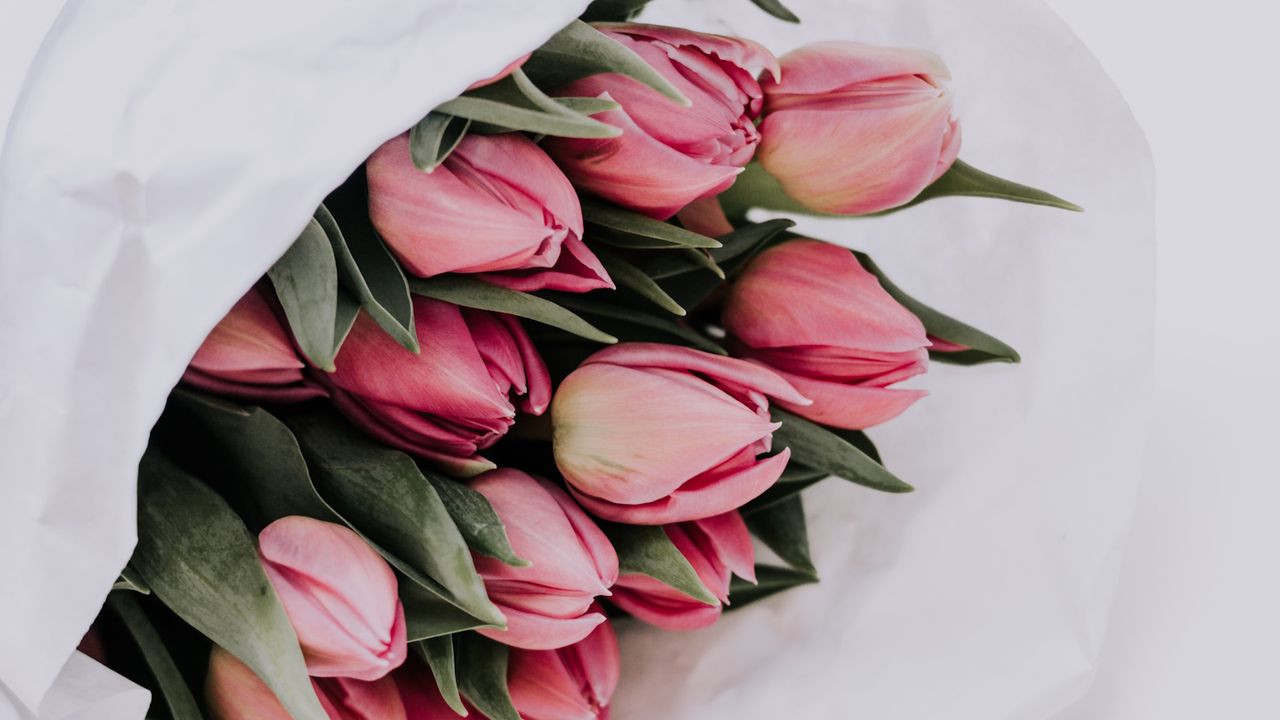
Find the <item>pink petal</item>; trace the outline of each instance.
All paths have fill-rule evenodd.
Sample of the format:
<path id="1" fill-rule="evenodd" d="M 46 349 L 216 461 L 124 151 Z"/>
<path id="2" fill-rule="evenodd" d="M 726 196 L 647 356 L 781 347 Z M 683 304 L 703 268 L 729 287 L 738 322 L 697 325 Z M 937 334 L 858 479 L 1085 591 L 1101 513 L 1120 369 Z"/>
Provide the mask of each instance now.
<path id="1" fill-rule="evenodd" d="M 610 600 L 614 605 L 644 622 L 669 631 L 689 631 L 714 624 L 721 614 L 722 608 L 721 604 L 709 605 L 689 597 L 650 577 L 642 575 L 623 575 L 616 586 Z"/>
<path id="2" fill-rule="evenodd" d="M 676 216 L 685 228 L 709 237 L 718 238 L 733 232 L 734 228 L 728 220 L 717 197 L 709 197 L 696 200 L 683 208 Z"/>
<path id="3" fill-rule="evenodd" d="M 585 696 L 579 680 L 572 676 L 562 657 L 567 648 L 560 650 L 513 650 L 510 654 L 508 669 L 508 687 L 513 704 L 525 720 L 596 720 L 597 715 L 591 699 Z M 606 622 L 597 627 L 605 627 Z"/>
<path id="4" fill-rule="evenodd" d="M 755 560 L 754 545 L 747 527 L 740 514 L 734 511 L 728 513 L 698 520 L 693 522 L 705 535 L 714 549 L 717 559 L 736 575 L 750 581 L 755 582 Z"/>
<path id="5" fill-rule="evenodd" d="M 693 372 L 708 376 L 719 382 L 748 390 L 754 390 L 769 396 L 797 404 L 806 404 L 806 399 L 777 374 L 766 368 L 740 359 L 726 357 L 684 347 L 657 343 L 625 343 L 606 348 L 592 355 L 584 364 L 605 363 L 627 367 L 667 368 Z"/>
<path id="6" fill-rule="evenodd" d="M 332 677 L 328 678 L 313 678 L 312 683 L 323 708 L 332 720 L 406 720 L 406 711 L 395 682 L 389 676 L 373 682 L 364 682 L 349 678 Z"/>
<path id="7" fill-rule="evenodd" d="M 214 644 L 210 655 L 205 682 L 205 692 L 206 704 L 213 720 L 241 720 L 249 718 L 256 720 L 291 720 L 292 716 L 285 710 L 269 687 L 246 665 L 232 654 Z"/>
<path id="8" fill-rule="evenodd" d="M 890 389 L 873 386 L 864 386 L 819 380 L 797 376 L 788 376 L 792 382 L 815 401 L 808 407 L 790 406 L 780 402 L 779 405 L 796 414 L 818 423 L 846 429 L 857 430 L 869 428 L 898 416 L 919 399 L 928 394 L 924 390 Z"/>
<path id="9" fill-rule="evenodd" d="M 599 289 L 613 289 L 615 285 L 597 258 L 578 237 L 571 234 L 563 240 L 561 252 L 554 266 L 547 268 L 531 268 L 485 274 L 480 276 L 486 281 L 499 286 L 524 292 L 547 290 L 581 293 Z"/>
<path id="10" fill-rule="evenodd" d="M 781 63 L 782 78 L 777 82 L 764 81 L 763 86 L 771 101 L 778 94 L 816 95 L 831 92 L 857 84 L 895 76 L 926 76 L 948 81 L 951 76 L 944 62 L 936 54 L 926 51 L 902 48 L 882 47 L 850 42 L 821 42 L 804 46 L 783 56 Z"/>
<path id="11" fill-rule="evenodd" d="M 547 650 L 565 647 L 581 640 L 591 633 L 594 628 L 607 620 L 601 613 L 588 613 L 577 617 L 565 619 L 548 617 L 544 615 L 526 612 L 505 606 L 499 605 L 507 619 L 507 629 L 481 628 L 476 631 L 491 639 L 514 647 L 535 650 Z"/>
<path id="12" fill-rule="evenodd" d="M 776 78 L 781 74 L 778 61 L 767 48 L 749 39 L 698 32 L 678 27 L 629 23 L 597 23 L 596 27 L 611 34 L 624 34 L 632 37 L 656 40 L 676 46 L 692 46 L 703 52 L 717 57 L 757 74 L 762 71 L 767 71 Z"/>

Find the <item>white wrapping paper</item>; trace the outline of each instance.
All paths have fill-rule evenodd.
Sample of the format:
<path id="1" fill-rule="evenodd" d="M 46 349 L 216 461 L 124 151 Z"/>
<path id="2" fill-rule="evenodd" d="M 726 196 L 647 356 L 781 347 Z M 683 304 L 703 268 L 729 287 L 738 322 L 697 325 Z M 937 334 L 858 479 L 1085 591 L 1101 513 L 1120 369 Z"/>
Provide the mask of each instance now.
<path id="1" fill-rule="evenodd" d="M 830 480 L 810 495 L 811 533 L 823 582 L 742 611 L 707 631 L 674 637 L 638 628 L 625 632 L 625 673 L 616 718 L 1044 718 L 1079 693 L 1091 674 L 1139 472 L 1152 313 L 1152 198 L 1146 148 L 1122 101 L 1087 53 L 1044 7 L 1028 0 L 789 0 L 805 23 L 793 28 L 766 17 L 744 0 L 656 0 L 647 17 L 754 36 L 779 52 L 809 40 L 842 38 L 930 47 L 947 57 L 959 88 L 968 162 L 1043 187 L 1087 206 L 1085 216 L 974 199 L 942 200 L 885 220 L 802 223 L 813 234 L 868 249 L 903 288 L 1011 342 L 1026 358 L 1023 367 L 935 368 L 925 382 L 934 395 L 875 434 L 893 470 L 920 489 L 912 496 L 886 497 Z M 134 467 L 165 395 L 208 329 L 289 243 L 321 197 L 383 139 L 408 126 L 429 108 L 537 44 L 581 9 L 582 0 L 308 2 L 294 5 L 229 2 L 174 6 L 137 0 L 106 4 L 71 1 L 60 14 L 32 9 L 26 22 L 0 22 L 5 61 L 0 110 L 12 110 L 0 155 L 0 432 L 0 569 L 16 591 L 0 595 L 0 718 L 48 714 L 71 696 L 115 703 L 119 680 L 76 655 L 42 708 L 41 702 L 134 544 Z"/>

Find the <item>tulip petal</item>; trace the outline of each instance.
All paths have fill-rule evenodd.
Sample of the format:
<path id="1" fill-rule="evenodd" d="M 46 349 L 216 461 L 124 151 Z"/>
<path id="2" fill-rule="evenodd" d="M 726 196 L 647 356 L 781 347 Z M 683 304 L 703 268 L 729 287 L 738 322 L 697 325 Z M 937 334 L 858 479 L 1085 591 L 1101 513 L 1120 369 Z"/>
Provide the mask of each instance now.
<path id="1" fill-rule="evenodd" d="M 210 716 L 215 720 L 292 720 L 292 716 L 286 711 L 270 688 L 248 666 L 226 650 L 214 644 L 210 655 L 205 682 L 205 697 Z"/>
<path id="2" fill-rule="evenodd" d="M 905 389 L 892 389 L 874 386 L 852 385 L 797 376 L 788 375 L 789 379 L 815 401 L 807 407 L 791 406 L 784 402 L 778 402 L 779 406 L 802 417 L 824 425 L 852 430 L 861 430 L 880 424 L 898 416 L 918 400 L 928 394 L 925 390 Z"/>
<path id="3" fill-rule="evenodd" d="M 755 558 L 754 545 L 747 527 L 739 512 L 735 511 L 698 520 L 693 522 L 705 536 L 713 550 L 715 557 L 736 575 L 751 582 L 755 582 Z"/>
<path id="4" fill-rule="evenodd" d="M 645 575 L 632 574 L 621 576 L 610 599 L 614 605 L 642 621 L 668 631 L 688 631 L 713 625 L 720 616 L 723 608 L 720 604 L 710 605 L 690 598 L 662 583 Z"/>
<path id="5" fill-rule="evenodd" d="M 596 720 L 597 714 L 591 699 L 585 696 L 581 682 L 573 676 L 565 663 L 563 656 L 570 648 L 558 650 L 514 650 L 510 653 L 508 669 L 508 688 L 513 704 L 525 720 Z"/>
<path id="6" fill-rule="evenodd" d="M 754 41 L 742 38 L 698 32 L 679 27 L 631 23 L 597 23 L 596 27 L 610 34 L 623 34 L 633 37 L 656 40 L 675 46 L 692 46 L 705 53 L 712 55 L 757 74 L 766 70 L 775 78 L 779 77 L 781 72 L 778 60 L 766 47 Z"/>
<path id="7" fill-rule="evenodd" d="M 373 682 L 364 682 L 349 678 L 330 677 L 311 679 L 322 706 L 332 720 L 406 720 L 406 711 L 395 682 L 389 676 Z"/>
<path id="8" fill-rule="evenodd" d="M 507 619 L 507 629 L 480 628 L 476 631 L 491 639 L 513 647 L 534 650 L 548 650 L 560 648 L 578 642 L 590 634 L 595 627 L 606 621 L 605 615 L 594 612 L 571 618 L 554 618 L 539 614 L 527 612 L 499 604 L 500 608 Z"/>
<path id="9" fill-rule="evenodd" d="M 782 77 L 773 83 L 766 79 L 762 84 L 771 102 L 774 96 L 782 94 L 817 95 L 833 92 L 854 85 L 897 76 L 923 76 L 946 80 L 950 79 L 950 73 L 942 59 L 934 53 L 922 50 L 876 46 L 850 42 L 820 42 L 801 47 L 784 55 L 781 60 Z"/>
<path id="10" fill-rule="evenodd" d="M 606 348 L 592 355 L 584 364 L 605 363 L 626 367 L 648 367 L 690 371 L 713 378 L 717 382 L 747 390 L 753 390 L 778 399 L 802 405 L 808 400 L 774 371 L 756 364 L 736 358 L 730 358 L 684 347 L 657 343 L 626 343 Z"/>
<path id="11" fill-rule="evenodd" d="M 533 292 L 541 290 L 552 290 L 576 293 L 582 293 L 600 289 L 614 289 L 615 285 L 598 259 L 577 236 L 570 234 L 563 241 L 560 255 L 552 267 L 519 269 L 480 275 L 487 282 L 521 292 Z"/>

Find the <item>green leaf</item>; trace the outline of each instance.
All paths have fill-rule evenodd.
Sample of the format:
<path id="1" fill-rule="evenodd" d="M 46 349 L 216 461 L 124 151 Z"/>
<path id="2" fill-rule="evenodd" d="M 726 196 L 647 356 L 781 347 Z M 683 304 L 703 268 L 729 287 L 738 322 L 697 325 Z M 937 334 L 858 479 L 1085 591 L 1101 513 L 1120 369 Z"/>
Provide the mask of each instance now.
<path id="1" fill-rule="evenodd" d="M 994 337 L 928 306 L 911 297 L 892 282 L 868 255 L 855 251 L 855 256 L 866 270 L 876 276 L 884 290 L 902 305 L 919 318 L 930 336 L 953 343 L 965 346 L 970 350 L 955 353 L 931 352 L 931 358 L 937 361 L 968 365 L 990 362 L 1020 363 L 1020 355 L 1014 348 Z"/>
<path id="2" fill-rule="evenodd" d="M 108 595 L 107 604 L 120 618 L 142 654 L 144 660 L 155 679 L 164 702 L 173 718 L 187 720 L 200 720 L 203 716 L 193 695 L 168 649 L 160 633 L 150 621 L 137 599 L 127 592 L 113 592 Z"/>
<path id="3" fill-rule="evenodd" d="M 415 570 L 435 582 L 425 585 L 478 619 L 492 625 L 505 625 L 505 617 L 487 597 L 484 584 L 475 569 L 469 548 L 443 502 L 410 456 L 369 439 L 331 412 L 294 412 L 283 417 L 294 433 L 311 470 L 314 485 L 322 497 L 359 532 L 385 551 L 390 562 L 393 558 L 404 563 L 397 568 L 411 576 Z"/>
<path id="4" fill-rule="evenodd" d="M 1006 180 L 979 170 L 961 160 L 957 160 L 948 171 L 920 193 L 915 199 L 898 209 L 904 209 L 934 198 L 950 196 L 968 196 L 992 198 L 1057 208 L 1081 213 L 1084 208 L 1038 189 Z"/>
<path id="5" fill-rule="evenodd" d="M 316 219 L 325 230 L 332 246 L 341 283 L 384 331 L 410 352 L 417 353 L 419 348 L 413 316 L 413 307 L 406 279 L 399 265 L 368 222 L 348 214 L 350 234 L 344 233 L 330 211 L 322 203 L 316 211 Z M 350 310 L 350 319 L 342 336 L 349 332 L 356 310 Z"/>
<path id="6" fill-rule="evenodd" d="M 633 249 L 706 248 L 719 248 L 723 245 L 716 240 L 669 223 L 598 201 L 584 200 L 582 206 L 584 220 L 587 225 L 607 231 L 594 237 L 600 241 L 619 247 Z"/>
<path id="7" fill-rule="evenodd" d="M 606 330 L 628 341 L 669 341 L 676 338 L 682 344 L 719 355 L 727 355 L 726 351 L 711 339 L 682 323 L 665 316 L 658 316 L 633 308 L 606 302 L 593 297 L 582 297 L 565 294 L 556 296 L 556 302 L 577 312 L 591 316 Z M 641 332 L 629 332 L 632 328 L 657 331 L 655 333 Z"/>
<path id="8" fill-rule="evenodd" d="M 454 643 L 452 635 L 433 638 L 419 642 L 414 645 L 418 653 L 427 663 L 442 697 L 454 712 L 463 716 L 468 714 L 462 702 L 459 692 L 455 667 Z"/>
<path id="9" fill-rule="evenodd" d="M 743 517 L 749 529 L 758 538 L 781 559 L 796 570 L 817 577 L 817 571 L 812 562 L 802 499 L 797 493 L 788 498 L 761 508 L 743 512 Z"/>
<path id="10" fill-rule="evenodd" d="M 405 612 L 407 641 L 412 642 L 426 640 L 488 625 L 449 602 L 420 583 L 409 578 L 402 573 L 397 573 L 399 584 L 399 595 Z"/>
<path id="11" fill-rule="evenodd" d="M 520 69 L 516 69 L 511 74 L 499 81 L 471 91 L 462 96 L 442 104 L 432 111 L 469 119 L 492 128 L 474 127 L 475 130 L 510 131 L 524 131 L 546 135 L 575 138 L 609 138 L 621 135 L 621 129 L 575 111 L 570 107 L 544 94 Z"/>
<path id="12" fill-rule="evenodd" d="M 800 23 L 800 18 L 787 8 L 778 0 L 751 0 L 755 5 L 774 17 L 789 22 L 796 23 Z"/>
<path id="13" fill-rule="evenodd" d="M 608 21 L 620 22 L 632 19 L 636 15 L 647 5 L 650 0 L 593 0 L 581 16 L 582 20 L 589 22 Z"/>
<path id="14" fill-rule="evenodd" d="M 522 720 L 513 704 L 507 685 L 507 673 L 509 654 L 507 646 L 473 633 L 458 638 L 457 649 L 457 675 L 462 695 L 489 720 Z"/>
<path id="15" fill-rule="evenodd" d="M 828 429 L 775 407 L 771 409 L 773 420 L 783 424 L 773 435 L 775 450 L 784 446 L 791 448 L 793 461 L 873 489 L 894 493 L 911 492 L 914 488 L 898 479 L 881 465 L 851 443 Z"/>
<path id="16" fill-rule="evenodd" d="M 444 113 L 432 111 L 410 130 L 410 144 L 411 158 L 418 169 L 428 173 L 432 172 L 444 162 L 465 136 L 471 123 L 471 119 L 452 116 Z"/>
<path id="17" fill-rule="evenodd" d="M 778 593 L 799 586 L 817 582 L 817 578 L 812 575 L 792 569 L 766 565 L 756 565 L 757 584 L 752 584 L 735 576 L 730 583 L 730 601 L 729 610 L 737 610 Z"/>
<path id="18" fill-rule="evenodd" d="M 276 291 L 295 339 L 304 355 L 315 365 L 331 373 L 334 369 L 333 361 L 337 351 L 335 332 L 338 298 L 337 264 L 327 235 L 319 222 L 313 217 L 296 241 L 267 273 Z"/>
<path id="19" fill-rule="evenodd" d="M 608 523 L 600 523 L 618 554 L 620 574 L 639 574 L 653 578 L 694 599 L 709 605 L 718 605 L 719 601 L 704 585 L 691 565 L 671 541 L 664 530 L 658 526 L 639 526 Z"/>
<path id="20" fill-rule="evenodd" d="M 270 687 L 291 715 L 299 720 L 326 720 L 327 716 L 313 691 L 296 636 L 258 560 L 255 541 L 227 503 L 210 488 L 150 451 L 142 460 L 139 470 L 138 542 L 132 562 L 159 599 L 191 626 L 247 664 Z"/>
<path id="21" fill-rule="evenodd" d="M 434 488 L 471 549 L 483 555 L 494 558 L 514 567 L 528 567 L 529 562 L 518 557 L 510 545 L 503 523 L 484 496 L 466 485 L 424 469 L 424 475 Z"/>
<path id="22" fill-rule="evenodd" d="M 441 275 L 428 279 L 416 278 L 410 279 L 410 289 L 416 294 L 466 307 L 510 314 L 552 326 L 587 339 L 607 344 L 617 343 L 617 339 L 599 330 L 575 314 L 552 302 L 534 295 L 500 287 L 466 275 Z"/>
<path id="23" fill-rule="evenodd" d="M 522 69 L 537 86 L 554 90 L 580 78 L 602 73 L 617 73 L 626 75 L 654 89 L 688 108 L 692 104 L 679 90 L 638 55 L 621 43 L 609 37 L 585 22 L 574 20 L 533 53 Z"/>
<path id="24" fill-rule="evenodd" d="M 572 111 L 584 115 L 591 115 L 616 109 L 621 106 L 614 101 L 598 97 L 560 97 L 554 99 L 560 104 Z"/>
<path id="25" fill-rule="evenodd" d="M 125 590 L 142 594 L 147 595 L 151 594 L 151 590 L 132 567 L 126 565 L 122 570 L 117 580 L 113 583 L 112 590 Z"/>
<path id="26" fill-rule="evenodd" d="M 660 285 L 641 270 L 612 252 L 598 248 L 593 251 L 609 275 L 618 285 L 631 290 L 652 303 L 673 314 L 682 317 L 686 315 L 685 309 L 665 292 Z"/>
<path id="27" fill-rule="evenodd" d="M 661 279 L 661 286 L 683 306 L 693 308 L 705 301 L 723 282 L 722 278 L 704 271 L 697 261 L 689 258 L 680 258 L 680 262 L 673 261 L 663 262 L 670 254 L 655 254 L 657 256 L 645 266 L 645 270 L 653 277 Z M 786 219 L 776 219 L 761 223 L 748 223 L 719 238 L 722 247 L 708 251 L 711 260 L 718 264 L 722 273 L 731 276 L 740 270 L 759 252 L 780 238 L 785 231 L 794 226 L 794 222 Z"/>

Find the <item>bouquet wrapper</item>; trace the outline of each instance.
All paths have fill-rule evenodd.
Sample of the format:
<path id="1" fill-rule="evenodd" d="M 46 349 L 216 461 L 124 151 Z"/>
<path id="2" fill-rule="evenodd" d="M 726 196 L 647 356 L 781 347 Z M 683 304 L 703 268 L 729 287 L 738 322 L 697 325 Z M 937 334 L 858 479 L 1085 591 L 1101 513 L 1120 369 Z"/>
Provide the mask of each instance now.
<path id="1" fill-rule="evenodd" d="M 1106 630 L 1106 614 L 1139 481 L 1152 345 L 1154 294 L 1154 203 L 1148 150 L 1121 97 L 1085 49 L 1045 6 L 1023 0 L 790 0 L 801 26 L 779 24 L 741 0 L 655 0 L 644 19 L 754 37 L 780 53 L 805 42 L 838 38 L 933 48 L 946 58 L 956 79 L 966 136 L 963 157 L 985 169 L 1052 190 L 1088 208 L 1078 216 L 984 200 L 949 198 L 881 219 L 801 221 L 801 231 L 870 251 L 896 282 L 921 299 L 989 330 L 1021 350 L 1025 364 L 966 370 L 963 380 L 936 364 L 925 383 L 933 395 L 874 435 L 895 473 L 919 488 L 911 496 L 882 496 L 831 480 L 811 492 L 810 533 L 823 582 L 729 614 L 713 629 L 673 636 L 632 625 L 624 629 L 624 682 L 615 703 L 618 718 L 890 717 L 1045 718 L 1071 702 L 1089 682 Z M 265 6 L 237 0 L 176 11 L 150 4 L 47 4 L 0 28 L 4 74 L 0 80 L 0 245 L 0 427 L 0 567 L 16 592 L 0 593 L 0 718 L 142 718 L 146 693 L 73 651 L 134 543 L 135 467 L 165 396 L 208 329 L 292 241 L 322 196 L 384 139 L 410 126 L 430 108 L 539 43 L 583 9 L 583 0 L 452 2 L 429 0 Z"/>

